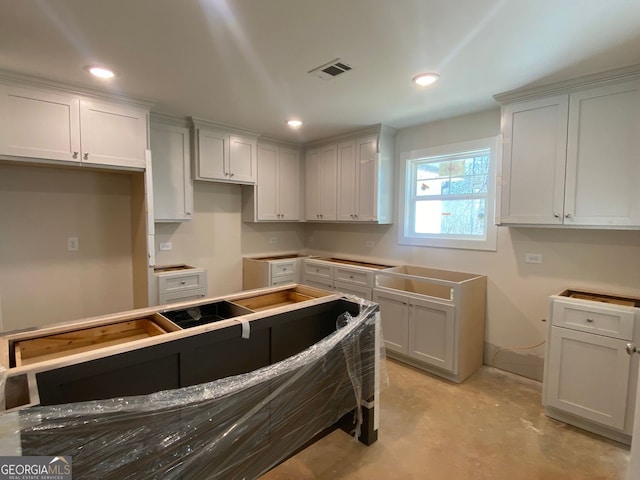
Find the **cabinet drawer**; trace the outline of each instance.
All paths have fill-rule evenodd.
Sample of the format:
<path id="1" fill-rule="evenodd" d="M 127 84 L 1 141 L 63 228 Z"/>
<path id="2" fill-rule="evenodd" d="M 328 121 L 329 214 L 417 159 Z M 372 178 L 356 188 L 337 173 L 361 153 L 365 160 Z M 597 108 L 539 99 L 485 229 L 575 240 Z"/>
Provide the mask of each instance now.
<path id="1" fill-rule="evenodd" d="M 354 295 L 368 300 L 372 300 L 372 289 L 367 287 L 359 286 L 343 282 L 335 281 L 334 289 L 338 292 L 346 294 Z"/>
<path id="2" fill-rule="evenodd" d="M 309 275 L 318 278 L 329 279 L 332 283 L 333 279 L 333 267 L 330 265 L 326 265 L 319 263 L 305 262 L 304 270 L 305 276 Z"/>
<path id="3" fill-rule="evenodd" d="M 172 303 L 182 302 L 186 301 L 197 300 L 206 296 L 206 289 L 202 288 L 203 289 L 195 289 L 162 294 L 159 295 L 159 303 L 160 305 Z"/>
<path id="4" fill-rule="evenodd" d="M 338 267 L 335 270 L 335 280 L 338 281 L 371 288 L 373 285 L 373 273 L 369 272 L 346 268 Z"/>
<path id="5" fill-rule="evenodd" d="M 194 273 L 187 273 L 178 275 L 164 276 L 160 276 L 158 280 L 158 293 L 161 295 L 165 293 L 169 293 L 184 290 L 198 288 L 206 288 L 206 278 L 204 272 L 196 272 Z"/>
<path id="6" fill-rule="evenodd" d="M 288 276 L 283 276 L 273 277 L 271 281 L 270 286 L 277 286 L 289 284 L 297 283 L 297 279 L 295 275 L 286 275 Z"/>
<path id="7" fill-rule="evenodd" d="M 557 326 L 625 340 L 632 340 L 633 334 L 634 310 L 630 307 L 589 305 L 559 300 L 554 300 L 552 313 L 553 317 L 552 323 Z"/>
<path id="8" fill-rule="evenodd" d="M 273 262 L 271 265 L 271 276 L 274 280 L 278 277 L 295 275 L 296 271 L 296 259 L 291 261 L 283 262 Z"/>

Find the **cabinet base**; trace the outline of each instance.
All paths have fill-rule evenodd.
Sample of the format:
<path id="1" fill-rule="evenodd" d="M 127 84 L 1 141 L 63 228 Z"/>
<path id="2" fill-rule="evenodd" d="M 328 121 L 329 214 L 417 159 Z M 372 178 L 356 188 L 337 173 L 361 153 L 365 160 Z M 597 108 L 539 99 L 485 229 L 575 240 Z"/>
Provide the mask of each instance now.
<path id="1" fill-rule="evenodd" d="M 627 445 L 631 445 L 631 435 L 600 425 L 590 422 L 575 416 L 545 405 L 544 410 L 546 415 L 551 418 L 582 429 L 587 431 Z"/>
<path id="2" fill-rule="evenodd" d="M 476 371 L 472 372 L 465 376 L 430 365 L 403 354 L 397 352 L 391 351 L 387 349 L 386 352 L 387 357 L 391 358 L 414 367 L 445 379 L 455 383 L 461 383 L 473 373 Z"/>

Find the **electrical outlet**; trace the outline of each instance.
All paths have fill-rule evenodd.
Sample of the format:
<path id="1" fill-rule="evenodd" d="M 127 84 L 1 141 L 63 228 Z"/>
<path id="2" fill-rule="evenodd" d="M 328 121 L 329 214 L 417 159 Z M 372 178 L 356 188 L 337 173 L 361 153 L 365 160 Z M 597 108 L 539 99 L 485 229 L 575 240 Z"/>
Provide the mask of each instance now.
<path id="1" fill-rule="evenodd" d="M 161 242 L 159 245 L 160 252 L 161 251 L 168 251 L 172 250 L 172 242 Z"/>
<path id="2" fill-rule="evenodd" d="M 68 237 L 67 241 L 67 245 L 68 251 L 78 251 L 79 249 L 79 241 L 78 237 Z"/>
<path id="3" fill-rule="evenodd" d="M 269 237 L 268 243 L 271 244 L 277 244 L 278 239 L 276 238 L 278 237 L 271 237 L 270 239 Z"/>
<path id="4" fill-rule="evenodd" d="M 543 258 L 542 254 L 536 253 L 526 253 L 525 256 L 525 263 L 540 264 L 544 263 L 543 262 Z"/>
<path id="5" fill-rule="evenodd" d="M 365 243 L 365 246 L 368 248 L 373 248 L 375 246 L 375 242 L 371 240 L 367 240 Z"/>

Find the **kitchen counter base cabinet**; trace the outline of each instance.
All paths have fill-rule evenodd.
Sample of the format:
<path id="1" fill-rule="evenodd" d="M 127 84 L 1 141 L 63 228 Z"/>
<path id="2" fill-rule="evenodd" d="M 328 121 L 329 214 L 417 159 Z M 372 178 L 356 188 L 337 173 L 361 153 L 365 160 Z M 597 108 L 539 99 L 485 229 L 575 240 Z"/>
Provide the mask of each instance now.
<path id="1" fill-rule="evenodd" d="M 486 299 L 486 276 L 411 266 L 402 266 L 379 271 L 376 275 L 376 285 L 373 291 L 373 301 L 379 304 L 385 347 L 389 356 L 455 382 L 462 382 L 482 366 Z"/>
<path id="2" fill-rule="evenodd" d="M 23 455 L 46 455 L 53 443 L 61 452 L 73 452 L 73 474 L 83 478 L 122 478 L 130 471 L 169 478 L 257 478 L 317 438 L 319 432 L 327 433 L 336 428 L 354 429 L 354 410 L 362 405 L 361 441 L 368 445 L 377 439 L 375 393 L 378 380 L 380 342 L 376 304 L 360 305 L 341 299 L 254 320 L 249 339 L 242 338 L 240 324 L 167 344 L 138 350 L 135 357 L 104 358 L 104 362 L 113 361 L 116 368 L 110 370 L 107 363 L 103 363 L 97 379 L 95 364 L 77 365 L 74 376 L 67 370 L 48 373 L 51 384 L 57 374 L 59 396 L 55 401 L 74 401 L 81 389 L 78 380 L 84 377 L 84 386 L 103 384 L 101 394 L 106 400 L 65 405 L 65 409 L 34 406 L 20 410 L 16 419 Z M 144 379 L 144 369 L 158 384 L 147 381 L 148 390 L 170 388 L 150 395 L 118 398 L 130 391 L 146 390 L 125 375 L 134 364 L 135 378 Z M 336 317 L 349 311 L 355 318 L 336 331 Z M 354 389 L 352 378 L 361 380 L 362 390 Z M 200 383 L 219 376 L 225 377 L 210 383 Z M 166 442 L 168 431 L 173 441 Z M 124 451 L 137 453 L 123 456 Z M 95 455 L 99 445 L 101 455 Z"/>
<path id="3" fill-rule="evenodd" d="M 543 392 L 543 403 L 546 415 L 626 444 L 630 444 L 633 421 L 638 363 L 636 355 L 630 356 L 627 352 L 627 344 L 638 345 L 640 336 L 636 334 L 640 301 L 567 290 L 551 298 L 551 324 L 548 335 Z"/>

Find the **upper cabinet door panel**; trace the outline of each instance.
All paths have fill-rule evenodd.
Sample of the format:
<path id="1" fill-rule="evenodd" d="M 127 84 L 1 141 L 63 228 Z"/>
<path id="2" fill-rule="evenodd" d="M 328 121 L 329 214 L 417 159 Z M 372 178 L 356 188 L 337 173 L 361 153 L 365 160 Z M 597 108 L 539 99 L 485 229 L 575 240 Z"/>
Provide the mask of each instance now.
<path id="1" fill-rule="evenodd" d="M 0 85 L 0 154 L 15 156 L 46 159 L 80 162 L 80 144 L 79 101 L 77 96 L 11 86 Z"/>
<path id="2" fill-rule="evenodd" d="M 356 144 L 355 140 L 338 144 L 337 151 L 337 220 L 346 221 L 354 221 L 356 212 L 356 189 L 358 170 L 357 171 Z"/>
<path id="3" fill-rule="evenodd" d="M 145 110 L 123 105 L 92 100 L 83 99 L 80 103 L 80 111 L 82 147 L 82 161 L 86 163 L 130 167 L 145 168 L 145 152 L 147 148 L 147 114 Z"/>
<path id="4" fill-rule="evenodd" d="M 284 148 L 280 148 L 279 156 L 278 173 L 279 210 L 283 220 L 300 220 L 301 214 L 301 210 L 300 185 L 302 181 L 300 173 L 300 157 L 297 151 Z"/>
<path id="5" fill-rule="evenodd" d="M 256 187 L 257 197 L 257 202 L 258 220 L 279 220 L 278 214 L 279 214 L 277 197 L 278 193 L 278 148 L 270 145 L 260 145 L 258 149 L 258 176 L 259 180 Z"/>
<path id="6" fill-rule="evenodd" d="M 193 186 L 191 177 L 189 132 L 187 128 L 170 125 L 158 124 L 152 124 L 150 139 L 151 143 L 154 203 L 154 220 L 164 222 L 191 220 L 193 200 Z"/>
<path id="7" fill-rule="evenodd" d="M 248 183 L 255 184 L 257 177 L 257 140 L 232 135 L 229 142 L 230 146 L 229 163 L 230 167 L 229 176 L 231 181 L 241 183 Z"/>
<path id="8" fill-rule="evenodd" d="M 523 224 L 561 224 L 563 212 L 567 133 L 568 95 L 564 95 L 538 100 L 518 103 L 506 106 L 503 111 L 503 132 L 504 142 L 502 172 L 501 219 L 502 223 Z"/>
<path id="9" fill-rule="evenodd" d="M 218 132 L 201 129 L 197 129 L 198 152 L 197 173 L 196 179 L 203 180 L 228 180 L 228 174 L 229 136 Z"/>
<path id="10" fill-rule="evenodd" d="M 357 221 L 374 221 L 378 220 L 379 201 L 378 196 L 378 188 L 379 182 L 378 175 L 379 171 L 378 164 L 378 155 L 377 151 L 378 137 L 374 136 L 359 139 L 357 145 L 358 180 L 356 185 Z"/>
<path id="11" fill-rule="evenodd" d="M 637 184 L 640 177 L 640 162 L 638 158 L 640 150 L 640 82 L 635 81 L 585 90 L 570 95 L 569 130 L 567 153 L 567 171 L 565 223 L 579 225 L 640 225 L 640 189 Z"/>

